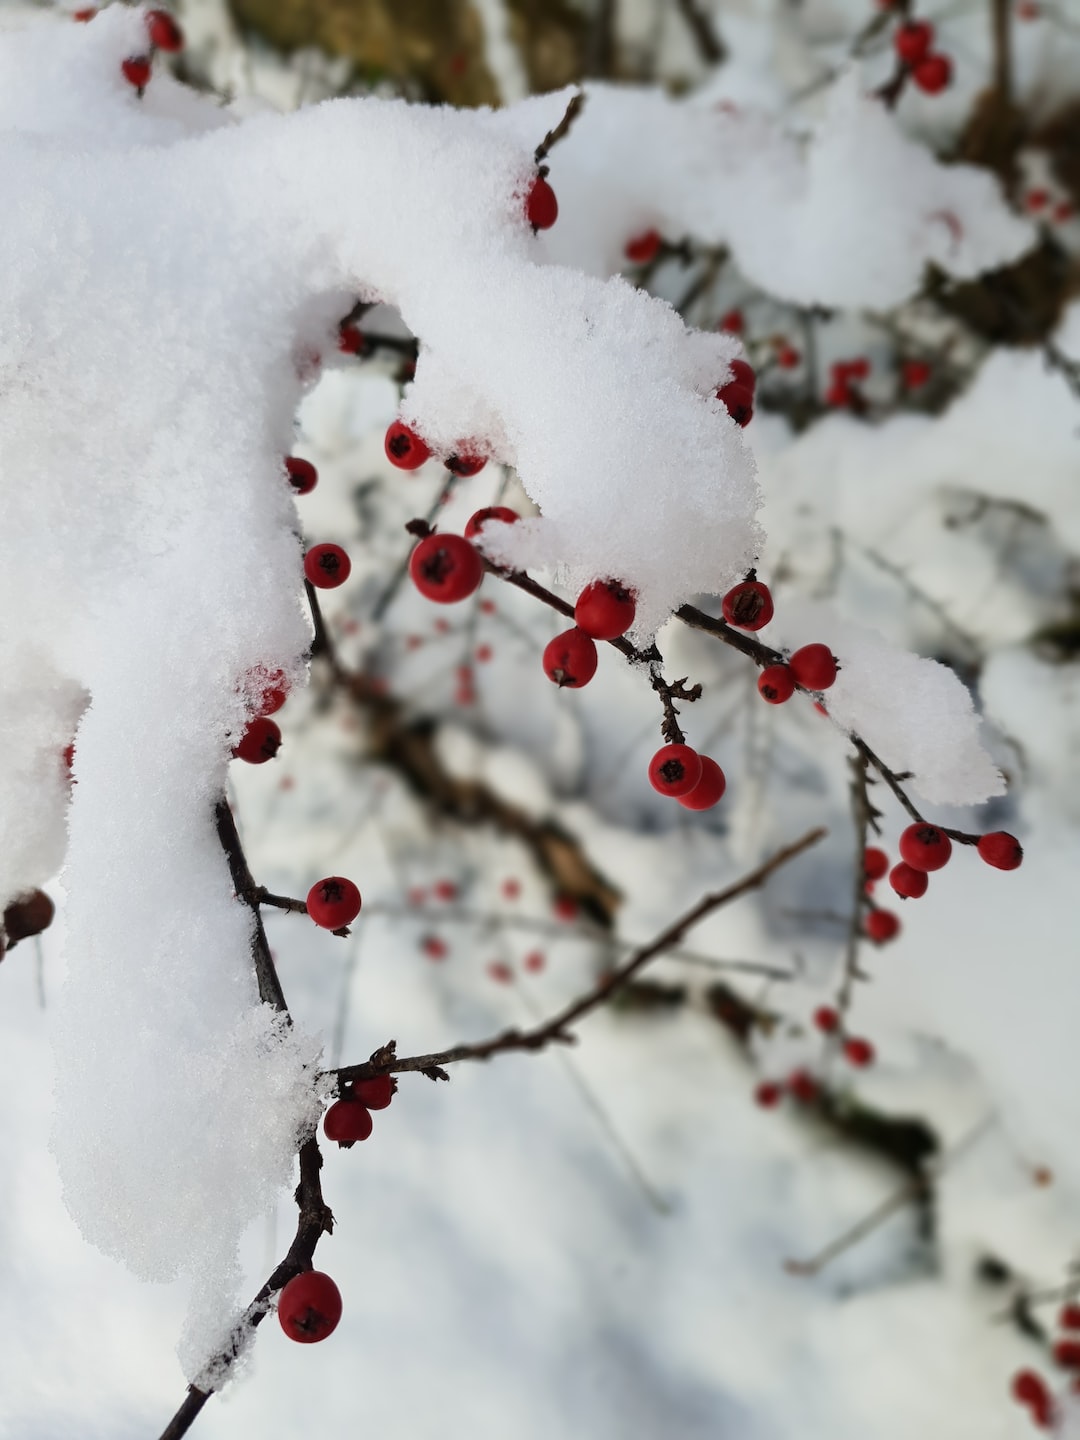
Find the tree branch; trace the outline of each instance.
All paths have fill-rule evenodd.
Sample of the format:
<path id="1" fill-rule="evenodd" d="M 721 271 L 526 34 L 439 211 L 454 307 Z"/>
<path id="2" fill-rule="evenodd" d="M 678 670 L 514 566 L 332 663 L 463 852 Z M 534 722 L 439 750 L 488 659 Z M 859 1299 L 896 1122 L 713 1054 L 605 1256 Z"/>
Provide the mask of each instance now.
<path id="1" fill-rule="evenodd" d="M 827 832 L 820 826 L 777 852 L 751 873 L 723 890 L 708 895 L 643 948 L 600 979 L 593 988 L 537 1026 L 527 1030 L 513 1028 L 483 1040 L 424 1055 L 397 1057 L 396 1042 L 391 1041 L 366 1062 L 328 1072 L 340 1085 L 386 1073 L 422 1072 L 434 1079 L 446 1079 L 445 1066 L 465 1060 L 485 1060 L 502 1053 L 539 1050 L 551 1043 L 574 1044 L 571 1027 L 623 989 L 645 964 L 679 943 L 687 931 L 720 907 L 761 886 L 778 869 L 821 840 Z"/>

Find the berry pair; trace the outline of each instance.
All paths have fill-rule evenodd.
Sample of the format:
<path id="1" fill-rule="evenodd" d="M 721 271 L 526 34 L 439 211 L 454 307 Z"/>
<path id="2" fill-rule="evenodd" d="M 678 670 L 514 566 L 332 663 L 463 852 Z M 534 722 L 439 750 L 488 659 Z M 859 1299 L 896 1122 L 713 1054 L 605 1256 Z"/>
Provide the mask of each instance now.
<path id="1" fill-rule="evenodd" d="M 400 421 L 393 421 L 387 430 L 384 445 L 386 456 L 395 467 L 405 470 L 417 470 L 431 457 L 432 450 L 417 432 Z M 467 450 L 464 445 L 458 448 L 445 459 L 446 468 L 459 478 L 470 478 L 480 472 L 487 463 L 487 457 Z"/>
<path id="2" fill-rule="evenodd" d="M 778 663 L 764 667 L 758 679 L 758 691 L 769 704 L 781 704 L 790 699 L 797 687 L 810 691 L 820 692 L 831 687 L 835 681 L 838 670 L 836 659 L 827 645 L 813 642 L 795 651 L 786 663 Z"/>
<path id="3" fill-rule="evenodd" d="M 701 810 L 710 808 L 719 802 L 726 790 L 726 778 L 721 768 L 709 756 L 703 756 L 685 744 L 672 743 L 665 746 L 655 753 L 650 762 L 648 772 L 650 783 L 658 793 L 677 799 L 686 809 Z"/>
<path id="4" fill-rule="evenodd" d="M 323 1130 L 327 1139 L 346 1149 L 370 1137 L 373 1129 L 371 1111 L 388 1108 L 396 1091 L 396 1082 L 391 1075 L 379 1075 L 366 1080 L 355 1081 L 349 1092 L 330 1106 L 323 1119 Z"/>
<path id="5" fill-rule="evenodd" d="M 894 32 L 893 40 L 894 48 L 899 58 L 908 70 L 915 85 L 925 93 L 933 95 L 939 93 L 949 86 L 952 76 L 952 63 L 948 56 L 933 51 L 934 27 L 927 21 L 907 21 Z"/>
<path id="6" fill-rule="evenodd" d="M 848 1036 L 843 1040 L 842 1052 L 848 1063 L 857 1068 L 865 1068 L 873 1063 L 876 1053 L 870 1041 L 860 1037 Z M 816 1028 L 824 1034 L 829 1035 L 839 1034 L 842 1023 L 840 1013 L 830 1006 L 821 1006 L 814 1012 L 813 1021 Z"/>
<path id="7" fill-rule="evenodd" d="M 549 679 L 561 688 L 581 688 L 593 678 L 598 666 L 598 654 L 595 642 L 619 639 L 633 624 L 636 613 L 635 593 L 615 579 L 595 580 L 581 592 L 575 606 L 575 626 L 553 638 L 544 649 L 542 660 L 543 668 Z"/>

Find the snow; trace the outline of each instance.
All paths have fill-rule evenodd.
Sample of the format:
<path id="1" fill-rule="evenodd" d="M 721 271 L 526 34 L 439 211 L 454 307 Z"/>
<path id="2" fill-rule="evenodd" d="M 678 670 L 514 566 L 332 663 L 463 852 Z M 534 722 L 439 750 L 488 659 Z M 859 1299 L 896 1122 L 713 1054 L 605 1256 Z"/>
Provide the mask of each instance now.
<path id="1" fill-rule="evenodd" d="M 206 1435 L 394 1425 L 400 1434 L 698 1436 L 726 1427 L 751 1440 L 807 1435 L 1006 1440 L 1028 1431 L 1005 1397 L 1010 1371 L 1042 1358 L 1014 1327 L 990 1323 L 1018 1283 L 1057 1284 L 1072 1248 L 1076 1196 L 1071 879 L 1075 869 L 1075 661 L 1051 663 L 1030 636 L 1068 613 L 1076 400 L 1039 354 L 997 350 L 941 418 L 904 414 L 873 425 L 834 415 L 798 435 L 766 412 L 742 435 L 713 397 L 739 342 L 688 328 L 669 306 L 613 276 L 627 235 L 650 225 L 732 248 L 743 277 L 777 300 L 887 309 L 915 293 L 928 260 L 961 279 L 1012 261 L 1034 238 L 982 172 L 940 163 L 846 71 L 812 124 L 776 118 L 786 92 L 765 25 L 733 20 L 737 55 L 754 56 L 735 110 L 600 84 L 551 162 L 562 218 L 548 237 L 531 237 L 520 213 L 537 140 L 564 112 L 566 93 L 469 115 L 351 99 L 280 117 L 248 95 L 221 106 L 156 70 L 142 101 L 119 76 L 119 61 L 143 44 L 142 11 L 114 5 L 88 25 L 5 11 L 0 38 L 0 174 L 17 200 L 0 243 L 0 470 L 6 478 L 0 601 L 20 621 L 0 638 L 0 899 L 64 873 L 59 926 L 0 966 L 0 1327 L 0 1435 L 154 1434 L 211 1355 L 289 1241 L 295 1147 L 318 1121 L 317 1066 L 362 1058 L 393 1034 L 408 1051 L 531 1022 L 581 990 L 600 968 L 813 823 L 831 835 L 756 898 L 713 916 L 653 978 L 684 993 L 671 1009 L 592 1016 L 576 1049 L 458 1068 L 446 1087 L 411 1075 L 365 1147 L 326 1154 L 325 1188 L 339 1224 L 318 1252 L 347 1297 L 341 1333 L 325 1347 L 291 1347 L 269 1322 L 232 1387 L 198 1421 Z M 572 595 L 586 579 L 614 574 L 639 590 L 638 641 L 658 633 L 667 672 L 706 683 L 682 717 L 690 739 L 725 765 L 730 792 L 715 813 L 689 817 L 643 784 L 659 721 L 644 678 L 610 652 L 584 694 L 560 694 L 538 673 L 537 650 L 563 621 L 494 579 L 447 624 L 407 588 L 375 623 L 370 608 L 409 547 L 400 522 L 429 508 L 446 476 L 390 472 L 380 438 L 400 399 L 389 376 L 337 360 L 334 328 L 358 297 L 382 302 L 363 323 L 421 337 L 420 363 L 399 409 L 442 452 L 475 444 L 491 461 L 438 515 L 448 529 L 495 500 L 530 515 L 487 547 Z M 855 727 L 928 805 L 994 804 L 964 824 L 1016 829 L 1029 853 L 1023 871 L 1003 877 L 961 850 L 887 950 L 863 950 L 851 1021 L 882 1057 L 867 1075 L 830 1068 L 843 1093 L 891 1115 L 924 1117 L 946 1147 L 929 1238 L 909 1207 L 810 1281 L 785 1272 L 892 1195 L 904 1178 L 795 1107 L 763 1113 L 750 1100 L 758 1077 L 830 1067 L 807 1019 L 836 993 L 850 889 L 846 729 Z M 306 539 L 348 543 L 355 575 L 325 606 L 342 654 L 432 725 L 441 762 L 574 839 L 622 896 L 614 940 L 551 915 L 552 882 L 517 840 L 440 823 L 370 746 L 365 717 L 305 693 L 310 628 L 299 596 L 300 522 Z M 295 1024 L 257 1002 L 247 910 L 235 901 L 212 821 L 256 666 L 285 669 L 292 686 L 280 763 L 228 777 L 256 877 L 293 894 L 328 872 L 356 876 L 366 908 L 347 942 L 288 914 L 266 917 Z M 778 596 L 769 644 L 831 643 L 843 664 L 823 719 L 802 696 L 778 714 L 759 705 L 753 666 L 709 638 L 663 622 L 681 600 L 719 594 L 758 557 Z M 745 1051 L 715 1022 L 705 988 L 722 977 L 780 1020 Z M 505 9 L 487 0 L 482 23 L 506 90 L 519 86 Z M 298 512 L 281 471 L 285 452 L 311 456 L 322 478 Z M 201 32 L 220 74 L 247 75 L 217 10 Z M 263 54 L 252 73 L 283 104 L 297 95 L 296 73 Z M 1014 1271 L 1003 1292 L 971 1278 L 988 1252 Z M 477 696 L 448 722 L 456 670 L 466 664 Z M 878 786 L 887 849 L 907 819 Z M 707 966 L 764 959 L 783 981 Z M 1076 306 L 1056 342 L 1078 354 Z M 1023 528 L 1001 543 L 996 506 Z M 449 945 L 439 964 L 421 949 L 430 934 Z M 964 504 L 992 516 L 952 524 Z M 61 758 L 75 738 L 73 787 Z"/>
<path id="2" fill-rule="evenodd" d="M 631 237 L 655 226 L 673 243 L 687 236 L 707 246 L 728 245 L 742 275 L 777 298 L 799 304 L 886 309 L 915 295 L 930 262 L 957 279 L 969 279 L 1018 259 L 1036 241 L 1035 227 L 1009 210 L 990 173 L 964 164 L 944 164 L 904 133 L 894 115 L 868 94 L 862 75 L 855 66 L 829 91 L 828 110 L 805 142 L 758 109 L 700 99 L 672 100 L 656 90 L 589 84 L 584 113 L 560 152 L 557 179 L 561 221 L 543 240 L 553 258 L 602 274 L 628 268 L 622 249 Z M 544 95 L 510 112 L 519 134 L 539 115 L 552 125 L 560 97 Z"/>

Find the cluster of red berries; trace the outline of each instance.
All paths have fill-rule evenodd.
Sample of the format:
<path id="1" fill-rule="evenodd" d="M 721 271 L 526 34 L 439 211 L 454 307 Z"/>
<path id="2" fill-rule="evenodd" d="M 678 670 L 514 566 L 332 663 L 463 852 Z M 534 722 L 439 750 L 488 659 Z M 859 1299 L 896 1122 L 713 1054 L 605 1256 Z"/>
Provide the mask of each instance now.
<path id="1" fill-rule="evenodd" d="M 1075 211 L 1073 203 L 1067 199 L 1054 201 L 1050 191 L 1044 188 L 1033 188 L 1024 196 L 1024 204 L 1029 213 L 1041 216 L 1046 215 L 1054 224 L 1064 224 L 1073 218 Z"/>
<path id="2" fill-rule="evenodd" d="M 833 363 L 830 369 L 830 384 L 825 395 L 825 404 L 835 408 L 849 408 L 861 402 L 861 395 L 857 387 L 857 382 L 862 382 L 870 377 L 870 363 L 866 356 L 860 356 L 850 360 L 843 360 Z"/>
<path id="3" fill-rule="evenodd" d="M 153 52 L 157 49 L 167 53 L 175 53 L 183 49 L 184 37 L 181 28 L 167 11 L 156 9 L 145 12 L 145 20 L 150 52 L 127 57 L 121 62 L 121 70 L 124 77 L 141 95 L 151 77 Z M 73 19 L 83 22 L 91 20 L 97 12 L 96 7 L 75 11 Z"/>
<path id="4" fill-rule="evenodd" d="M 952 62 L 948 56 L 932 49 L 934 38 L 934 27 L 927 21 L 907 20 L 895 29 L 893 42 L 896 53 L 915 85 L 925 93 L 935 95 L 947 88 L 952 78 Z"/>
<path id="5" fill-rule="evenodd" d="M 820 693 L 833 685 L 838 672 L 837 662 L 828 646 L 815 642 L 799 648 L 784 662 L 774 663 L 763 668 L 758 680 L 758 691 L 769 704 L 781 704 L 791 698 L 797 688 Z M 723 598 L 721 604 L 723 618 L 730 625 L 750 631 L 760 630 L 771 621 L 774 615 L 774 605 L 769 588 L 752 574 L 732 588 Z"/>
<path id="6" fill-rule="evenodd" d="M 898 844 L 901 860 L 888 871 L 889 882 L 895 892 L 903 899 L 917 899 L 925 895 L 929 885 L 929 875 L 945 866 L 952 855 L 952 844 L 948 833 L 939 827 L 922 821 L 910 825 L 901 833 Z M 1012 870 L 1019 867 L 1023 858 L 1023 850 L 1016 838 L 1007 832 L 993 832 L 979 837 L 975 847 L 981 859 L 987 864 L 997 869 Z M 883 850 L 869 846 L 864 855 L 865 874 L 870 883 L 884 876 L 888 867 L 888 858 Z"/>
<path id="7" fill-rule="evenodd" d="M 1042 1376 L 1033 1370 L 1023 1369 L 1013 1377 L 1011 1388 L 1013 1398 L 1028 1409 L 1036 1428 L 1052 1429 L 1056 1421 L 1056 1409 L 1050 1388 Z M 1072 1390 L 1080 1394 L 1080 1340 L 1076 1337 L 1080 1329 L 1080 1303 L 1070 1302 L 1062 1306 L 1057 1317 L 1058 1329 L 1063 1332 L 1054 1343 L 1052 1353 L 1054 1364 L 1072 1374 Z"/>
<path id="8" fill-rule="evenodd" d="M 275 758 L 281 743 L 281 733 L 277 724 L 268 718 L 281 708 L 287 698 L 288 690 L 283 672 L 258 667 L 248 675 L 247 691 L 254 693 L 253 715 L 233 753 L 234 757 L 253 764 L 260 764 Z M 306 551 L 303 562 L 306 579 L 316 588 L 333 588 L 344 583 L 351 571 L 351 562 L 343 548 L 335 544 L 319 544 Z M 318 469 L 309 461 L 292 455 L 285 457 L 284 466 L 288 482 L 295 496 L 308 495 L 318 483 Z"/>

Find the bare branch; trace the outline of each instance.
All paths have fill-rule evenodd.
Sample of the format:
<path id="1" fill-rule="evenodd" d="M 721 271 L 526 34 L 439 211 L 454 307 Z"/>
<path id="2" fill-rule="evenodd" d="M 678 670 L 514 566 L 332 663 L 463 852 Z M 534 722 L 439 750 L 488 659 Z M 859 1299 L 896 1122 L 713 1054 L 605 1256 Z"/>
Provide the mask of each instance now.
<path id="1" fill-rule="evenodd" d="M 552 1043 L 569 1044 L 575 1041 L 570 1028 L 620 991 L 645 964 L 678 944 L 687 931 L 720 907 L 765 884 L 774 872 L 822 839 L 827 832 L 820 826 L 777 852 L 747 876 L 723 890 L 708 895 L 642 949 L 600 979 L 592 989 L 537 1026 L 527 1030 L 512 1028 L 480 1042 L 459 1045 L 440 1052 L 402 1058 L 397 1056 L 395 1042 L 391 1042 L 367 1062 L 330 1071 L 340 1085 L 384 1073 L 423 1072 L 434 1078 L 446 1078 L 445 1066 L 465 1060 L 485 1060 L 494 1055 L 514 1051 L 537 1051 Z"/>

